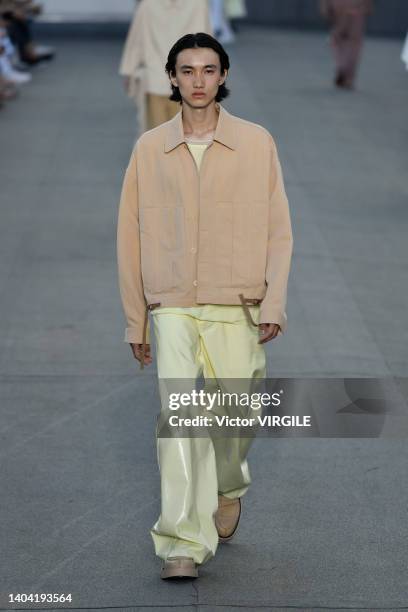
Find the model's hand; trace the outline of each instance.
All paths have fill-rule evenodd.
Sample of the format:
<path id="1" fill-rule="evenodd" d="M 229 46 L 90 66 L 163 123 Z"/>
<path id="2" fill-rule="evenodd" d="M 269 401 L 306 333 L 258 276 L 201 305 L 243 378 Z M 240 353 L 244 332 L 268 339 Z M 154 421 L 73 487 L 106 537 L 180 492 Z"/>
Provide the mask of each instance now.
<path id="1" fill-rule="evenodd" d="M 134 358 L 141 362 L 142 356 L 142 344 L 140 343 L 141 344 L 130 343 L 131 348 Z M 150 344 L 146 344 L 145 351 L 144 365 L 148 365 L 152 363 L 152 359 L 150 351 Z"/>
<path id="2" fill-rule="evenodd" d="M 279 324 L 271 323 L 263 323 L 258 325 L 260 337 L 259 344 L 265 343 L 274 338 L 278 335 L 280 328 Z"/>

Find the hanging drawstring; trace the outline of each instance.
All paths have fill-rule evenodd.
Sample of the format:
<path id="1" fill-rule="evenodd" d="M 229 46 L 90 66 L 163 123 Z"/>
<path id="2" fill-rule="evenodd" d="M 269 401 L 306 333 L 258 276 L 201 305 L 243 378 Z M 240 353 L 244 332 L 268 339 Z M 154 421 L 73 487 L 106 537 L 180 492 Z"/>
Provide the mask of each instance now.
<path id="1" fill-rule="evenodd" d="M 253 321 L 250 310 L 249 309 L 247 303 L 257 304 L 262 300 L 247 298 L 246 299 L 242 293 L 240 293 L 239 296 L 245 315 L 249 325 L 252 325 L 258 327 L 258 324 Z"/>
<path id="2" fill-rule="evenodd" d="M 140 369 L 144 369 L 144 361 L 146 353 L 146 339 L 147 335 L 148 315 L 148 311 L 153 309 L 161 305 L 161 303 L 156 303 L 152 304 L 148 304 L 146 305 L 144 321 L 143 328 L 142 351 L 140 365 Z"/>

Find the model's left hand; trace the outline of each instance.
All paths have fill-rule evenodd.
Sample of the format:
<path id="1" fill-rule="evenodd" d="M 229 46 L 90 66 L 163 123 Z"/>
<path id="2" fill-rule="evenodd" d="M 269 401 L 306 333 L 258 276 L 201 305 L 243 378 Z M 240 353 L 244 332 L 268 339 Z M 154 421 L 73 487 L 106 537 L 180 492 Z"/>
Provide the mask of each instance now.
<path id="1" fill-rule="evenodd" d="M 280 328 L 279 324 L 271 323 L 263 323 L 258 325 L 260 337 L 259 344 L 262 344 L 267 342 L 274 338 L 278 335 Z"/>

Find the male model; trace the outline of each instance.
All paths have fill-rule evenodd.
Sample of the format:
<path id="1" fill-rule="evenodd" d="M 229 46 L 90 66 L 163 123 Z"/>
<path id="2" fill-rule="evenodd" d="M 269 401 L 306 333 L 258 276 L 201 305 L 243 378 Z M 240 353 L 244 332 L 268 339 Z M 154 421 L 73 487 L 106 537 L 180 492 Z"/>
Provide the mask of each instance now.
<path id="1" fill-rule="evenodd" d="M 166 410 L 171 383 L 195 380 L 202 374 L 211 387 L 214 382 L 228 392 L 232 380 L 242 381 L 243 387 L 251 387 L 251 380 L 262 379 L 266 373 L 264 344 L 285 330 L 287 322 L 285 311 L 287 284 L 292 251 L 292 234 L 288 204 L 276 147 L 272 135 L 263 127 L 230 114 L 219 102 L 228 94 L 225 83 L 229 67 L 228 55 L 218 41 L 205 33 L 183 35 L 169 51 L 166 67 L 172 86 L 172 99 L 181 103 L 181 109 L 175 117 L 141 136 L 136 143 L 124 178 L 118 220 L 118 257 L 120 290 L 127 321 L 125 337 L 142 368 L 152 362 L 148 310 L 152 313 L 157 351 L 157 364 L 162 411 Z M 161 514 L 151 530 L 156 553 L 163 561 L 161 578 L 198 577 L 198 566 L 214 556 L 218 543 L 229 540 L 235 533 L 241 513 L 241 500 L 251 481 L 246 457 L 252 440 L 247 437 L 216 438 L 209 435 L 172 438 L 157 436 L 157 451 L 161 477 Z"/>
<path id="2" fill-rule="evenodd" d="M 331 36 L 330 40 L 334 55 L 336 66 L 336 72 L 334 82 L 336 87 L 350 90 L 353 89 L 362 47 L 366 20 L 368 14 L 372 11 L 373 5 L 373 0 L 321 0 L 320 3 L 322 13 L 332 24 Z"/>
<path id="3" fill-rule="evenodd" d="M 125 79 L 125 88 L 129 96 L 134 100 L 138 110 L 138 127 L 140 132 L 157 126 L 173 117 L 179 110 L 179 104 L 169 99 L 171 92 L 169 80 L 164 68 L 169 48 L 180 36 L 193 31 L 201 31 L 212 34 L 207 0 L 141 0 L 136 7 L 123 52 L 120 65 L 119 72 Z"/>

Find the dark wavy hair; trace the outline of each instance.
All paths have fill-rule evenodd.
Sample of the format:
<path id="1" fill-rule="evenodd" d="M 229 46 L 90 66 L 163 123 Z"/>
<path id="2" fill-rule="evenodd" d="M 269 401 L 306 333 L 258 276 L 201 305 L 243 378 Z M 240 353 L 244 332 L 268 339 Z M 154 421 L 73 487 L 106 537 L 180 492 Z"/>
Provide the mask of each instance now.
<path id="1" fill-rule="evenodd" d="M 223 75 L 225 70 L 228 70 L 230 66 L 229 57 L 225 50 L 222 46 L 215 38 L 208 34 L 201 32 L 184 35 L 175 43 L 169 52 L 165 69 L 166 73 L 170 76 L 175 76 L 177 56 L 182 50 L 192 48 L 211 48 L 219 55 L 221 67 L 221 75 Z M 230 90 L 226 87 L 224 82 L 219 88 L 215 99 L 218 103 L 230 94 Z M 182 102 L 182 100 L 179 89 L 171 83 L 172 93 L 169 97 L 170 100 Z"/>

